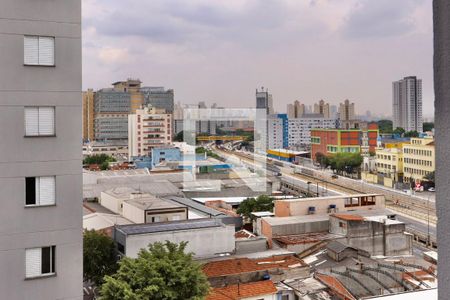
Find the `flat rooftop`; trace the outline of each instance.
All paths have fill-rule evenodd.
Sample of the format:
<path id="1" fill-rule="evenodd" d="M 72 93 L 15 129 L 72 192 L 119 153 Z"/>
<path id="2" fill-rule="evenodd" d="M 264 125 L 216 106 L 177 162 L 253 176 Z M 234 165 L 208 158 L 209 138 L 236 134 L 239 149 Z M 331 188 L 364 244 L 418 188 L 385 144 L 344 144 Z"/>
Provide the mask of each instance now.
<path id="1" fill-rule="evenodd" d="M 409 292 L 394 294 L 396 295 L 388 295 L 372 297 L 366 297 L 362 299 L 370 299 L 391 300 L 408 300 L 415 299 L 438 300 L 438 292 L 437 288 L 433 288 L 433 289 L 422 290 Z"/>
<path id="2" fill-rule="evenodd" d="M 170 209 L 183 208 L 187 207 L 183 205 L 182 204 L 165 199 L 163 199 L 150 195 L 146 196 L 141 197 L 143 198 L 136 198 L 123 201 L 129 204 L 142 210 L 147 210 Z"/>
<path id="3" fill-rule="evenodd" d="M 263 217 L 262 219 L 272 226 L 283 225 L 296 224 L 303 223 L 318 222 L 325 221 L 329 221 L 329 215 L 325 214 L 321 215 L 320 214 L 316 215 L 314 214 L 312 215 L 297 216 L 281 217 Z"/>
<path id="4" fill-rule="evenodd" d="M 130 235 L 149 234 L 153 233 L 173 231 L 192 230 L 206 228 L 222 227 L 226 226 L 218 220 L 207 218 L 209 219 L 198 219 L 178 221 L 163 222 L 157 223 L 142 224 L 122 225 L 116 226 L 116 229 L 126 235 Z"/>

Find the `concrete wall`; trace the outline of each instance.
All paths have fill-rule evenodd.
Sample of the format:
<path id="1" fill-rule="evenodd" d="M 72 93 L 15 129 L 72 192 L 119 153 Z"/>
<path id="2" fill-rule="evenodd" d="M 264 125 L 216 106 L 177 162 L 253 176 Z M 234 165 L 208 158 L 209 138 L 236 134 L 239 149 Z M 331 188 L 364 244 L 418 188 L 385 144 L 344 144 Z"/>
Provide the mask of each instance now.
<path id="1" fill-rule="evenodd" d="M 126 201 L 123 201 L 122 216 L 133 222 L 138 224 L 141 223 L 145 223 L 145 218 L 144 211 L 141 209 L 131 204 Z M 103 205 L 103 200 L 102 203 Z"/>
<path id="2" fill-rule="evenodd" d="M 125 255 L 135 258 L 137 255 L 140 249 L 145 248 L 151 243 L 158 242 L 165 242 L 166 240 L 177 243 L 184 241 L 189 242 L 185 251 L 195 253 L 195 257 L 202 258 L 212 257 L 219 253 L 234 252 L 235 250 L 235 240 L 234 235 L 235 231 L 233 226 L 224 226 L 222 227 L 205 228 L 201 229 L 173 231 L 149 234 L 133 235 L 127 236 L 124 244 L 126 251 Z M 120 232 L 116 231 L 116 241 L 124 241 L 123 237 L 120 237 Z"/>
<path id="3" fill-rule="evenodd" d="M 275 205 L 274 212 L 277 217 L 298 216 L 308 215 L 309 207 L 315 207 L 315 214 L 325 214 L 330 213 L 329 209 L 330 205 L 336 205 L 336 212 L 341 212 L 354 210 L 380 209 L 384 208 L 384 196 L 378 195 L 380 196 L 376 196 L 375 205 L 365 206 L 359 206 L 345 207 L 345 199 L 350 197 L 349 196 L 343 197 L 329 197 L 294 199 L 296 200 L 279 200 L 275 201 Z"/>
<path id="4" fill-rule="evenodd" d="M 263 237 L 254 237 L 256 238 L 244 239 L 237 239 L 235 243 L 236 247 L 236 254 L 241 254 L 259 252 L 267 250 L 268 246 L 267 241 L 267 239 Z"/>
<path id="5" fill-rule="evenodd" d="M 122 214 L 122 206 L 123 200 L 117 198 L 104 192 L 101 192 L 100 200 L 100 204 L 104 207 L 112 211 L 113 212 L 118 214 Z"/>
<path id="6" fill-rule="evenodd" d="M 448 233 L 450 226 L 450 212 L 448 198 L 450 191 L 450 185 L 448 184 L 450 176 L 450 146 L 450 120 L 448 117 L 450 109 L 450 11 L 450 2 L 446 0 L 433 0 L 434 26 L 434 78 L 435 100 L 436 147 L 436 161 L 439 162 L 436 167 L 436 178 L 437 194 L 436 196 L 438 224 L 437 229 L 437 234 L 439 242 L 438 255 L 439 255 L 438 266 L 439 271 L 438 278 L 439 282 L 450 282 L 450 249 L 450 237 Z M 439 299 L 446 299 L 450 293 L 450 285 L 446 284 L 441 284 L 438 289 Z"/>
<path id="7" fill-rule="evenodd" d="M 26 0 L 2 0 L 0 12 L 0 67 L 0 135 L 2 139 L 0 143 L 0 189 L 2 196 L 2 208 L 0 212 L 0 290 L 2 299 L 82 299 L 82 216 L 81 143 L 81 0 L 42 0 L 38 1 Z M 56 137 L 24 138 L 24 106 L 55 106 Z M 25 281 L 25 248 L 56 245 L 56 276 Z M 42 35 L 55 37 L 55 67 L 24 66 L 24 35 Z M 56 176 L 56 206 L 25 208 L 25 176 Z"/>
<path id="8" fill-rule="evenodd" d="M 170 210 L 165 210 L 155 211 L 149 210 L 145 212 L 145 223 L 152 223 L 152 219 L 153 217 L 157 217 L 159 218 L 159 222 L 174 221 L 181 220 L 186 220 L 187 218 L 187 208 L 183 208 L 181 207 L 174 210 L 171 212 L 167 212 Z"/>
<path id="9" fill-rule="evenodd" d="M 367 221 L 345 221 L 334 217 L 330 217 L 330 232 L 334 234 L 340 235 L 343 237 L 338 240 L 349 246 L 369 252 L 372 255 L 383 255 L 387 256 L 408 255 L 412 255 L 412 235 L 404 233 L 405 229 L 405 224 L 391 224 L 387 225 L 379 222 Z M 345 224 L 344 226 L 339 226 L 339 222 Z"/>

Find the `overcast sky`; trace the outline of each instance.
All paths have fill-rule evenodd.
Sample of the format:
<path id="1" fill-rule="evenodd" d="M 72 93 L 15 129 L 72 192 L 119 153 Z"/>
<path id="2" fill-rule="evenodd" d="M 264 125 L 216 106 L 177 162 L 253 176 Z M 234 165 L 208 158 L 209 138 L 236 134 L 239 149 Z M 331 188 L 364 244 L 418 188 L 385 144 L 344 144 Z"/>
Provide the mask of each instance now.
<path id="1" fill-rule="evenodd" d="M 230 107 L 249 107 L 255 105 L 255 88 L 265 86 L 273 94 L 275 107 L 279 112 L 285 112 L 287 103 L 299 100 L 307 105 L 322 99 L 337 104 L 347 98 L 356 103 L 357 114 L 370 110 L 374 113 L 391 114 L 392 81 L 414 74 L 423 79 L 424 113 L 429 116 L 433 113 L 432 50 L 432 0 L 424 0 L 83 0 L 83 89 L 109 87 L 112 82 L 132 77 L 141 79 L 146 86 L 162 86 L 175 89 L 175 102 L 190 103 L 204 101 Z"/>

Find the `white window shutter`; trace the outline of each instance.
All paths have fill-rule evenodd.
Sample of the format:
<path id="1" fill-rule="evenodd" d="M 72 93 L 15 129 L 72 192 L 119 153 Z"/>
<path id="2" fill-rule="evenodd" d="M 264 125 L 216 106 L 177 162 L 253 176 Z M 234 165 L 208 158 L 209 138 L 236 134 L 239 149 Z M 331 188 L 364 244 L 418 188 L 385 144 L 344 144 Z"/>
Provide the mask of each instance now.
<path id="1" fill-rule="evenodd" d="M 54 65 L 54 55 L 55 41 L 54 37 L 39 37 L 39 65 L 43 65 L 52 66 Z"/>
<path id="2" fill-rule="evenodd" d="M 39 186 L 40 184 L 39 193 L 39 205 L 51 205 L 55 204 L 55 177 L 40 177 L 39 180 Z"/>
<path id="3" fill-rule="evenodd" d="M 40 205 L 40 177 L 36 177 L 35 180 L 35 205 Z"/>
<path id="4" fill-rule="evenodd" d="M 35 36 L 25 36 L 24 39 L 24 64 L 29 65 L 38 65 L 39 63 L 39 37 Z"/>
<path id="5" fill-rule="evenodd" d="M 25 135 L 28 136 L 35 136 L 39 134 L 39 109 L 36 107 L 25 107 Z"/>
<path id="6" fill-rule="evenodd" d="M 39 107 L 39 135 L 54 135 L 55 133 L 55 108 L 53 107 Z"/>
<path id="7" fill-rule="evenodd" d="M 26 249 L 25 252 L 26 260 L 25 258 L 26 268 L 26 277 L 28 278 L 37 276 L 41 275 L 41 271 L 42 249 L 40 248 L 33 248 L 31 249 Z"/>

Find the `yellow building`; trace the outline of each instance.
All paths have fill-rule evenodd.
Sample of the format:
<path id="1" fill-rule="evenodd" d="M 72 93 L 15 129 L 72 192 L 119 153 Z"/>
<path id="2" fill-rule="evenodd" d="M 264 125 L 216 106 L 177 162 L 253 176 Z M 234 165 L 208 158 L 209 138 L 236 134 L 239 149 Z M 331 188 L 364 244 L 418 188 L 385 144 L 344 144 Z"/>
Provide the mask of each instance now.
<path id="1" fill-rule="evenodd" d="M 83 136 L 83 140 L 94 140 L 94 98 L 95 94 L 93 90 L 92 89 L 88 89 L 88 90 L 82 93 L 82 123 L 83 128 L 82 132 Z"/>
<path id="2" fill-rule="evenodd" d="M 410 181 L 419 182 L 425 180 L 425 176 L 430 173 L 435 171 L 435 147 L 433 138 L 412 138 L 410 144 L 403 145 L 403 158 L 404 182 L 412 182 Z"/>
<path id="3" fill-rule="evenodd" d="M 390 178 L 395 181 L 398 182 L 403 180 L 403 153 L 401 147 L 392 147 L 388 148 L 378 148 L 375 155 L 377 172 L 384 175 L 386 177 Z"/>
<path id="4" fill-rule="evenodd" d="M 144 104 L 144 96 L 142 92 L 140 91 L 141 87 L 141 81 L 138 79 L 128 79 L 125 81 L 120 81 L 113 83 L 114 89 L 118 91 L 127 92 L 130 94 L 130 113 L 136 113 L 136 110 L 142 108 Z"/>

